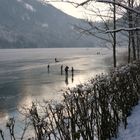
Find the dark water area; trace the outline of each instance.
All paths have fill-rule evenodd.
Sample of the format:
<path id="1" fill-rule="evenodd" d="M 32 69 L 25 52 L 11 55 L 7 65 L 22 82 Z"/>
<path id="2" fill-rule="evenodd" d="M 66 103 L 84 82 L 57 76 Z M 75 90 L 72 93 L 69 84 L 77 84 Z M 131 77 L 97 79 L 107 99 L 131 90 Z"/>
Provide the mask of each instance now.
<path id="1" fill-rule="evenodd" d="M 7 120 L 9 116 L 16 116 L 17 109 L 23 106 L 29 107 L 34 100 L 60 100 L 62 99 L 62 94 L 61 89 L 65 89 L 69 87 L 72 87 L 84 82 L 93 77 L 97 74 L 105 73 L 110 66 L 111 68 L 111 62 L 105 63 L 104 59 L 111 57 L 113 51 L 106 48 L 54 48 L 52 49 L 1 49 L 0 52 L 0 118 L 2 123 Z M 61 66 L 62 64 L 64 69 L 67 65 L 69 68 L 68 77 L 65 76 L 65 72 L 61 73 Z M 73 66 L 74 72 L 72 77 L 71 69 Z M 54 62 L 56 57 L 59 62 Z M 48 72 L 48 65 L 50 66 Z"/>

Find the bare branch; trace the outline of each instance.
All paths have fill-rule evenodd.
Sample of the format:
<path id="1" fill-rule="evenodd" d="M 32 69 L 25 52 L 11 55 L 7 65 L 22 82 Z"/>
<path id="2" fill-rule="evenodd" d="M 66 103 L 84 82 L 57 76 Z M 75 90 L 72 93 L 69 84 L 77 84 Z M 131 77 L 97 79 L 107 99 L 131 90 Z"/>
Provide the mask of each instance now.
<path id="1" fill-rule="evenodd" d="M 75 29 L 82 34 L 91 35 L 98 38 L 102 40 L 104 40 L 108 42 L 111 42 L 111 40 L 105 38 L 97 35 L 97 33 L 93 33 L 91 30 L 93 29 L 89 28 L 91 29 L 85 29 L 78 26 L 75 26 Z M 105 33 L 105 32 L 104 31 L 104 33 Z"/>
<path id="2" fill-rule="evenodd" d="M 132 28 L 121 28 L 114 30 L 107 30 L 106 33 L 110 33 L 123 31 L 136 31 L 140 30 L 140 27 L 136 27 Z"/>
<path id="3" fill-rule="evenodd" d="M 3 140 L 4 140 L 4 134 L 2 130 L 0 128 L 0 135 L 2 139 Z"/>
<path id="4" fill-rule="evenodd" d="M 91 2 L 91 0 L 87 0 L 79 4 L 79 6 L 82 6 L 90 2 Z"/>
<path id="5" fill-rule="evenodd" d="M 21 135 L 21 140 L 25 139 L 24 138 L 25 132 L 26 132 L 28 127 L 29 127 L 29 122 L 27 122 L 27 117 L 25 120 L 25 125 L 23 129 L 23 131 Z"/>
<path id="6" fill-rule="evenodd" d="M 127 6 L 121 3 L 112 1 L 110 0 L 97 0 L 97 2 L 106 3 L 110 4 L 114 4 L 126 9 L 127 10 L 131 11 L 135 13 L 140 14 L 140 11 L 133 8 Z"/>

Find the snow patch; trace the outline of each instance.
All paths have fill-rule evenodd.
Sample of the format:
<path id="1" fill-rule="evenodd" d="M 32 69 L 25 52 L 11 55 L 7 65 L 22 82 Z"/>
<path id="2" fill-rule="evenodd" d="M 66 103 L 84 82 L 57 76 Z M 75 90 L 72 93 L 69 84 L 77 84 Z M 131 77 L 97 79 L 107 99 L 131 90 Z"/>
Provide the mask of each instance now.
<path id="1" fill-rule="evenodd" d="M 36 12 L 35 8 L 31 5 L 27 3 L 24 3 L 25 8 L 28 10 L 33 11 L 31 12 Z"/>
<path id="2" fill-rule="evenodd" d="M 121 126 L 120 126 L 118 138 L 116 139 L 112 139 L 115 140 L 140 140 L 140 115 L 139 117 L 140 113 L 140 101 L 139 103 L 134 109 L 132 112 L 132 115 L 128 117 L 128 124 L 126 130 Z"/>
<path id="3" fill-rule="evenodd" d="M 44 28 L 48 28 L 48 24 L 46 23 L 44 23 L 40 25 Z"/>
<path id="4" fill-rule="evenodd" d="M 17 0 L 17 2 L 22 2 L 22 0 Z"/>
<path id="5" fill-rule="evenodd" d="M 30 20 L 30 16 L 28 14 L 24 14 L 21 18 L 23 21 L 28 20 Z"/>

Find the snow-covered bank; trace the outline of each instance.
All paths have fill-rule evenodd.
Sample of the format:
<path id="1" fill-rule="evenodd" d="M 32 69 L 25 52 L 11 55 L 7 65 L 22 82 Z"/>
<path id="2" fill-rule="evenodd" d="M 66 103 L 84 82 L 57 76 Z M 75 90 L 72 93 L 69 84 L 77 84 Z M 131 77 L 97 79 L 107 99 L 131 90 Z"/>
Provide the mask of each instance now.
<path id="1" fill-rule="evenodd" d="M 116 139 L 112 139 L 115 140 L 140 140 L 140 101 L 139 104 L 133 108 L 133 110 L 131 116 L 128 117 L 128 124 L 126 129 L 123 128 L 125 127 L 120 126 L 119 131 L 118 138 Z"/>

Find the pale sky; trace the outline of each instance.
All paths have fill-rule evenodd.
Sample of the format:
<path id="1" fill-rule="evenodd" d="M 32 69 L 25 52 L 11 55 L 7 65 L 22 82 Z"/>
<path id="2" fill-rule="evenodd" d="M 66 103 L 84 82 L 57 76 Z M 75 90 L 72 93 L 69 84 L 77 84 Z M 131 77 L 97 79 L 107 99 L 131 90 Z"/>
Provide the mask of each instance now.
<path id="1" fill-rule="evenodd" d="M 61 3 L 57 2 L 56 3 L 54 2 L 50 4 L 52 4 L 52 5 L 59 9 L 61 9 L 61 10 L 69 15 L 80 18 L 82 18 L 82 17 L 84 10 L 83 8 L 79 7 L 80 8 L 76 8 L 71 4 L 65 3 L 59 2 Z"/>
<path id="2" fill-rule="evenodd" d="M 67 14 L 77 18 L 87 18 L 87 15 L 89 15 L 94 14 L 90 12 L 85 10 L 83 7 L 79 7 L 77 8 L 75 7 L 71 4 L 63 2 L 48 2 L 51 4 L 55 7 L 61 10 Z M 106 8 L 107 10 L 107 6 L 106 4 L 96 3 L 95 2 L 94 7 L 97 7 L 92 9 L 98 10 L 95 8 L 99 8 L 99 10 L 105 12 Z M 96 18 L 94 17 L 95 19 L 93 20 L 98 20 L 97 16 Z M 76 1 L 80 1 L 82 0 L 78 0 Z M 88 14 L 86 14 L 87 12 Z M 93 15 L 92 16 L 93 18 Z"/>
<path id="3" fill-rule="evenodd" d="M 75 7 L 71 4 L 64 2 L 59 2 L 56 0 L 54 1 L 57 1 L 57 2 L 49 2 L 51 4 L 55 7 L 61 10 L 67 14 L 77 18 L 87 18 L 85 19 L 89 18 L 88 19 L 92 17 L 91 21 L 92 20 L 103 20 L 98 17 L 94 15 L 96 14 L 94 13 L 86 10 L 82 7 L 75 8 L 77 7 Z M 99 2 L 94 2 L 91 6 L 91 3 L 89 8 L 94 9 L 96 11 L 100 10 L 98 11 L 102 12 L 100 13 L 106 15 L 107 12 L 111 15 L 109 16 L 112 16 L 112 13 L 110 12 L 108 12 L 108 9 L 109 5 L 108 4 L 104 4 Z M 69 0 L 72 1 L 81 3 L 82 1 L 86 1 L 84 0 Z M 123 14 L 121 15 L 117 15 L 117 17 L 121 17 Z M 126 10 L 122 10 L 122 14 L 124 11 Z M 47 0 L 41 0 L 44 1 L 49 1 Z M 139 4 L 139 0 L 137 1 Z M 87 16 L 88 14 L 89 16 L 89 17 Z"/>

